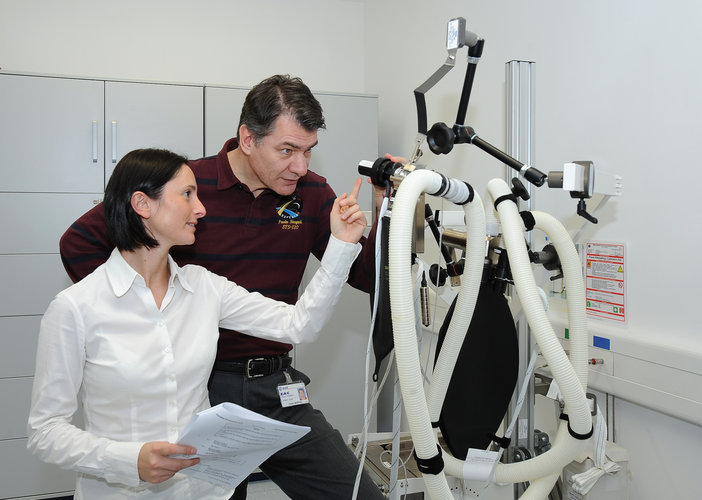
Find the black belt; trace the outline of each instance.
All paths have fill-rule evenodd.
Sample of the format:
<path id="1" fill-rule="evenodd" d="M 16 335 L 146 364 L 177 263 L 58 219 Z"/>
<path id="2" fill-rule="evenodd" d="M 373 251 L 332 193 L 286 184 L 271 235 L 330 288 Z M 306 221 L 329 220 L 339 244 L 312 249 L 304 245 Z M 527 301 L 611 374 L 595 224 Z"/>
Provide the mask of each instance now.
<path id="1" fill-rule="evenodd" d="M 239 361 L 216 361 L 214 364 L 214 371 L 220 371 L 238 373 L 242 373 L 248 378 L 254 378 L 269 375 L 286 368 L 291 365 L 292 359 L 288 354 L 284 355 L 252 358 Z"/>

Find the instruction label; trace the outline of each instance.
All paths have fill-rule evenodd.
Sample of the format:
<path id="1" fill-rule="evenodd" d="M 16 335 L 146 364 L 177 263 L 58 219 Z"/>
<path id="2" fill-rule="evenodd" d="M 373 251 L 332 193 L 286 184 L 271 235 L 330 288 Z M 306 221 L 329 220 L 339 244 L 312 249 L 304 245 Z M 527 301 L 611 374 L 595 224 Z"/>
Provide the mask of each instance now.
<path id="1" fill-rule="evenodd" d="M 586 242 L 585 247 L 586 308 L 588 315 L 620 322 L 626 322 L 626 248 L 624 243 L 614 243 Z"/>

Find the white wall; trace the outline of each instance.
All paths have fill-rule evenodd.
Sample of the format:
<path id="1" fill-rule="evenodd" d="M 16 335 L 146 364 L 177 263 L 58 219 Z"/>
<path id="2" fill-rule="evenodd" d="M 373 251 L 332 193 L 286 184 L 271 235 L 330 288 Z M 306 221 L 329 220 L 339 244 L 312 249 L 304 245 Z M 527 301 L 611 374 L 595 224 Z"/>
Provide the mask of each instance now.
<path id="1" fill-rule="evenodd" d="M 440 66 L 447 56 L 444 47 L 446 20 L 460 15 L 468 19 L 468 26 L 486 40 L 482 60 L 478 66 L 466 122 L 482 137 L 500 148 L 505 148 L 504 63 L 513 59 L 536 61 L 536 167 L 546 172 L 559 169 L 564 162 L 588 158 L 604 170 L 624 175 L 624 196 L 605 209 L 600 224 L 588 232 L 585 237 L 627 242 L 629 253 L 629 330 L 637 335 L 659 337 L 702 352 L 702 336 L 695 321 L 698 295 L 694 292 L 702 276 L 702 268 L 696 261 L 696 250 L 702 242 L 699 220 L 683 221 L 684 215 L 697 213 L 696 161 L 702 154 L 698 133 L 702 120 L 702 94 L 698 91 L 702 70 L 692 56 L 702 40 L 697 24 L 702 15 L 702 3 L 692 0 L 664 4 L 652 1 L 534 2 L 511 1 L 495 2 L 468 1 L 435 3 L 430 10 L 421 1 L 386 1 L 367 4 L 367 91 L 380 94 L 381 149 L 409 154 L 416 131 L 416 116 L 412 91 Z M 501 164 L 471 145 L 458 145 L 450 155 L 437 158 L 427 150 L 430 167 L 464 178 L 481 190 L 488 178 L 502 175 Z M 453 124 L 465 69 L 465 48 L 459 55 L 455 69 L 427 94 L 429 125 L 438 120 Z M 536 193 L 536 206 L 566 216 L 575 212 L 575 203 L 564 193 L 544 188 Z"/>
<path id="2" fill-rule="evenodd" d="M 313 91 L 362 92 L 364 84 L 363 63 L 363 2 L 315 0 L 270 0 L 255 2 L 224 0 L 119 0 L 0 0 L 0 66 L 4 71 L 44 73 L 105 78 L 249 86 L 274 73 L 288 73 L 303 78 Z"/>
<path id="3" fill-rule="evenodd" d="M 487 41 L 477 71 L 466 122 L 483 138 L 498 147 L 505 148 L 505 63 L 513 59 L 536 61 L 535 166 L 545 172 L 559 169 L 565 161 L 590 159 L 601 169 L 624 176 L 624 195 L 599 212 L 600 224 L 587 231 L 584 238 L 626 242 L 628 254 L 628 324 L 612 327 L 628 342 L 642 342 L 693 353 L 702 360 L 702 333 L 697 316 L 702 275 L 698 254 L 702 241 L 698 195 L 702 97 L 699 90 L 702 72 L 695 55 L 702 40 L 698 25 L 702 15 L 702 3 L 692 0 L 671 2 L 598 0 L 581 2 L 503 0 L 499 2 L 469 0 L 428 3 L 416 0 L 388 0 L 366 3 L 366 91 L 380 94 L 380 150 L 410 154 L 417 129 L 413 91 L 445 61 L 445 22 L 456 16 L 466 17 L 469 28 Z M 615 415 L 617 441 L 631 452 L 632 485 L 631 498 L 650 500 L 663 497 L 698 498 L 696 472 L 701 462 L 695 448 L 680 443 L 702 442 L 702 427 L 617 399 Z M 503 176 L 503 165 L 471 145 L 458 145 L 450 155 L 438 158 L 425 150 L 428 167 L 466 180 L 482 191 L 488 178 Z M 464 48 L 453 71 L 427 93 L 428 125 L 441 120 L 453 125 L 466 66 Z M 543 188 L 535 193 L 535 207 L 558 214 L 573 228 L 575 204 L 566 194 Z M 597 331 L 604 322 L 592 320 L 589 329 Z M 702 374 L 701 360 L 690 371 Z"/>

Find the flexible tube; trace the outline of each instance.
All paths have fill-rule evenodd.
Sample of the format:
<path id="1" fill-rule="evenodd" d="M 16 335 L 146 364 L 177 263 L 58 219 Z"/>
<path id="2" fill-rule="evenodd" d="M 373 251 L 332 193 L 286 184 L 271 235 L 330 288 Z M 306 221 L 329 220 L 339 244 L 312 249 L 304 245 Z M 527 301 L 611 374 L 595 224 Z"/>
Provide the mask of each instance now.
<path id="1" fill-rule="evenodd" d="M 429 459 L 437 455 L 436 441 L 422 383 L 416 336 L 412 289 L 410 252 L 412 224 L 417 197 L 423 192 L 435 193 L 446 192 L 445 178 L 434 172 L 419 170 L 407 176 L 398 190 L 390 232 L 389 272 L 393 327 L 398 372 L 409 425 L 418 458 Z M 498 211 L 503 228 L 503 234 L 517 291 L 536 339 L 561 389 L 570 417 L 570 427 L 577 434 L 589 433 L 592 424 L 584 391 L 587 368 L 582 375 L 576 373 L 562 349 L 548 321 L 535 284 L 523 238 L 523 224 L 514 203 L 500 203 Z M 495 479 L 498 483 L 524 482 L 537 478 L 523 498 L 543 498 L 541 491 L 552 487 L 557 471 L 582 453 L 587 441 L 573 438 L 570 434 L 567 423 L 562 422 L 551 450 L 539 456 L 518 464 L 496 464 Z M 451 500 L 452 496 L 445 479 L 444 470 L 436 474 L 423 474 L 425 483 L 432 500 Z M 493 199 L 512 195 L 504 181 L 496 179 L 489 183 L 488 188 Z M 463 462 L 444 453 L 445 471 L 461 478 Z M 565 257 L 564 276 L 581 274 L 569 257 Z M 539 215 L 539 221 L 549 231 L 557 233 L 552 220 Z M 575 334 L 586 337 L 584 328 L 577 328 L 577 314 L 568 317 L 576 328 Z M 575 363 L 587 357 L 577 352 L 571 356 Z M 562 248 L 568 245 L 559 243 Z"/>
<path id="2" fill-rule="evenodd" d="M 579 405 L 578 416 L 571 416 L 571 428 L 582 434 L 587 433 L 592 425 L 586 401 L 582 402 L 587 379 L 587 333 L 586 329 L 584 287 L 579 258 L 566 230 L 559 221 L 547 214 L 540 212 L 533 213 L 537 227 L 545 232 L 553 242 L 561 262 L 568 290 L 568 311 L 571 336 L 571 360 L 576 369 L 571 369 L 565 383 L 561 372 L 568 372 L 569 364 L 549 324 L 546 329 L 544 318 L 539 318 L 541 326 L 537 329 L 532 321 L 535 314 L 542 316 L 543 306 L 536 293 L 528 294 L 524 291 L 525 280 L 532 281 L 534 276 L 525 270 L 530 269 L 523 239 L 523 224 L 514 203 L 505 202 L 498 206 L 502 220 L 503 234 L 520 300 L 544 355 L 547 360 L 557 358 L 562 366 L 554 375 L 560 386 L 567 387 L 566 407 L 573 413 L 572 407 Z M 536 477 L 541 479 L 534 481 L 522 498 L 543 498 L 535 496 L 534 489 L 540 491 L 554 471 L 558 470 L 582 453 L 587 441 L 574 439 L 568 431 L 566 422 L 561 422 L 552 449 L 545 453 L 524 462 L 497 465 L 495 476 L 497 483 L 524 482 Z M 447 474 L 462 476 L 463 461 L 446 455 L 445 462 Z M 489 187 L 492 199 L 511 194 L 504 182 L 497 180 Z M 576 393 L 575 405 L 571 393 Z M 533 282 L 532 288 L 538 290 Z"/>
<path id="3" fill-rule="evenodd" d="M 404 178 L 397 191 L 394 203 L 389 242 L 389 278 L 391 302 L 391 312 L 397 367 L 409 428 L 412 436 L 416 454 L 419 459 L 429 459 L 437 455 L 437 446 L 432 426 L 422 381 L 415 326 L 415 314 L 412 296 L 413 284 L 411 277 L 411 242 L 415 205 L 420 194 L 424 192 L 434 193 L 440 190 L 444 179 L 437 173 L 426 170 L 416 170 Z M 434 500 L 452 500 L 453 498 L 443 471 L 436 474 L 422 474 L 430 497 Z"/>
<path id="4" fill-rule="evenodd" d="M 559 385 L 569 414 L 571 430 L 579 434 L 588 434 L 592 428 L 592 421 L 583 385 L 565 354 L 549 322 L 538 294 L 523 236 L 524 226 L 515 203 L 507 201 L 499 204 L 497 209 L 510 262 L 510 266 L 519 298 L 523 305 L 527 319 L 542 353 Z M 561 424 L 552 448 L 547 452 L 522 463 L 497 464 L 495 478 L 498 483 L 522 482 L 552 474 L 580 455 L 588 441 L 573 438 L 567 430 L 567 425 Z M 496 200 L 504 196 L 511 196 L 511 192 L 505 182 L 499 179 L 493 179 L 488 184 L 488 190 L 492 199 Z M 570 266 L 568 274 L 573 274 Z"/>
<path id="5" fill-rule="evenodd" d="M 486 225 L 486 218 L 482 200 L 475 194 L 472 202 L 463 205 L 467 225 L 465 262 L 464 271 L 461 277 L 461 286 L 454 309 L 454 313 L 446 333 L 432 377 L 429 389 L 428 406 L 432 422 L 438 422 L 446 393 L 452 377 L 456 362 L 472 319 L 479 291 L 483 271 L 486 241 L 485 229 Z"/>
<path id="6" fill-rule="evenodd" d="M 588 341 L 586 311 L 586 305 L 585 284 L 581 269 L 580 259 L 572 239 L 562 223 L 549 214 L 533 210 L 532 214 L 535 220 L 535 227 L 543 231 L 555 248 L 559 258 L 567 287 L 567 301 L 568 321 L 570 336 L 570 361 L 585 391 L 587 387 L 588 365 Z"/>

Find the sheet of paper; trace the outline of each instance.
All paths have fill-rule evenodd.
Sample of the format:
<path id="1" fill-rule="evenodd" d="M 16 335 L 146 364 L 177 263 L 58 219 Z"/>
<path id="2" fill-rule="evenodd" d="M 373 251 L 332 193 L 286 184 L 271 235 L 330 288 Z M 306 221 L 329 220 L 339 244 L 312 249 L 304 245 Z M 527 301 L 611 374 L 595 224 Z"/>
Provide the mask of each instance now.
<path id="1" fill-rule="evenodd" d="M 197 447 L 198 452 L 195 456 L 200 457 L 200 464 L 181 470 L 180 472 L 230 488 L 234 488 L 242 481 L 259 465 L 275 452 L 293 443 L 308 432 L 311 428 L 277 421 L 256 413 L 232 403 L 225 402 L 196 414 L 183 431 L 176 443 Z"/>

